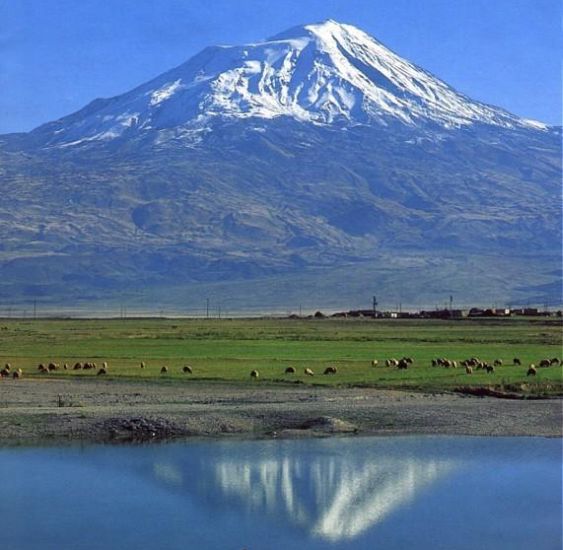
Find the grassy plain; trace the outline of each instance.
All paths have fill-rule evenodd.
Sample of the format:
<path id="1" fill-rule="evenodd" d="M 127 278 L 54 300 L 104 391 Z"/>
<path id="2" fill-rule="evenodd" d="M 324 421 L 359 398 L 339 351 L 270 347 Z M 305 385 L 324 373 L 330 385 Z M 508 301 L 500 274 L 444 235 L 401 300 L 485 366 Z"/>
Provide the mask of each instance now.
<path id="1" fill-rule="evenodd" d="M 544 358 L 561 357 L 562 331 L 561 318 L 513 318 L 448 321 L 418 320 L 291 320 L 287 319 L 219 320 L 160 319 L 92 320 L 0 320 L 0 360 L 22 368 L 26 377 L 58 377 L 91 378 L 96 376 L 96 370 L 60 370 L 41 375 L 37 370 L 37 364 L 52 362 L 73 364 L 78 361 L 109 362 L 107 379 L 116 378 L 164 381 L 181 384 L 196 380 L 221 380 L 240 384 L 289 383 L 297 381 L 307 384 L 441 390 L 465 386 L 493 386 L 499 388 L 525 384 L 526 391 L 554 394 L 563 392 L 561 366 L 538 369 L 537 377 L 526 377 L 528 365 Z M 473 356 L 491 362 L 497 358 L 504 362 L 492 375 L 478 370 L 469 376 L 462 368 L 452 369 L 431 366 L 431 358 L 444 357 L 458 361 Z M 411 356 L 415 364 L 407 370 L 384 367 L 385 358 Z M 327 365 L 337 366 L 338 374 L 329 376 L 322 374 Z M 259 369 L 260 380 L 251 380 L 249 374 L 252 369 Z M 296 375 L 284 375 L 284 369 L 290 365 L 296 368 Z M 192 366 L 194 374 L 184 374 L 181 370 L 186 363 Z M 304 367 L 312 368 L 316 376 L 304 376 Z M 512 364 L 516 356 L 522 361 L 522 367 Z M 159 371 L 164 365 L 170 370 L 164 376 Z M 370 366 L 373 359 L 379 359 L 379 367 Z M 140 361 L 146 362 L 146 368 L 140 369 Z"/>

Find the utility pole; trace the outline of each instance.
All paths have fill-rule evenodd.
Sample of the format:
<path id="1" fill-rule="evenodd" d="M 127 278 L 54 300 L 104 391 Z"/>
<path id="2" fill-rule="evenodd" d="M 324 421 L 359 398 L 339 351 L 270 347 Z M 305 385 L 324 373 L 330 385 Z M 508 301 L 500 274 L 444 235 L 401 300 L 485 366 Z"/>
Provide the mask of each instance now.
<path id="1" fill-rule="evenodd" d="M 451 294 L 449 298 L 450 307 L 449 308 L 451 312 L 453 309 L 453 297 Z"/>
<path id="2" fill-rule="evenodd" d="M 376 309 L 378 304 L 375 294 L 372 299 L 373 317 L 375 320 L 376 316 Z"/>

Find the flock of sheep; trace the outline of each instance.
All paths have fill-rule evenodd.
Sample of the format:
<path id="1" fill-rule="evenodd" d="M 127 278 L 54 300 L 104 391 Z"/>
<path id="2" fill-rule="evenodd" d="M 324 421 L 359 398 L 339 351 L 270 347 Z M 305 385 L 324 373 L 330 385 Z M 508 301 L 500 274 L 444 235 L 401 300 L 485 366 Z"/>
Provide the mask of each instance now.
<path id="1" fill-rule="evenodd" d="M 22 377 L 23 375 L 23 370 L 20 368 L 13 370 L 12 371 L 12 367 L 10 363 L 6 363 L 4 368 L 0 372 L 0 378 L 4 378 L 12 376 L 13 379 L 18 379 Z"/>
<path id="2" fill-rule="evenodd" d="M 503 363 L 502 359 L 495 359 L 492 364 L 481 360 L 477 357 L 471 357 L 471 358 L 464 360 L 459 363 L 461 367 L 464 367 L 467 374 L 473 374 L 474 370 L 484 370 L 488 373 L 495 373 L 495 367 L 501 367 Z M 457 362 L 444 358 L 432 359 L 432 366 L 439 366 L 447 368 L 457 368 L 458 366 Z M 539 363 L 539 367 L 547 367 L 561 364 L 561 360 L 557 358 L 550 359 L 542 359 Z M 536 364 L 532 363 L 528 367 L 527 372 L 527 376 L 535 376 L 537 372 Z M 522 363 L 519 358 L 514 358 L 512 364 L 519 367 Z"/>
<path id="3" fill-rule="evenodd" d="M 499 367 L 503 365 L 502 359 L 495 359 L 492 364 L 481 360 L 475 356 L 459 362 L 460 367 L 464 367 L 467 374 L 473 374 L 474 370 L 483 370 L 489 373 L 495 373 L 495 367 Z M 384 361 L 386 367 L 393 367 L 402 370 L 407 369 L 415 363 L 412 357 L 403 357 L 400 359 L 391 358 Z M 444 358 L 431 359 L 431 365 L 434 367 L 455 368 L 459 367 L 457 361 Z M 557 365 L 563 365 L 563 361 L 557 358 L 543 359 L 538 363 L 539 367 L 547 367 Z M 335 375 L 337 372 L 337 367 L 333 366 L 329 366 L 324 369 L 323 375 Z M 537 373 L 537 366 L 533 363 L 528 366 L 527 376 L 535 376 Z M 297 372 L 294 367 L 290 366 L 285 369 L 285 374 L 294 374 Z M 260 375 L 259 371 L 255 369 L 250 372 L 251 378 L 257 379 Z M 304 374 L 310 376 L 314 376 L 314 372 L 311 368 L 305 367 Z M 513 366 L 519 366 L 522 364 L 520 358 L 513 358 Z M 379 367 L 379 361 L 375 359 L 371 362 L 372 367 Z"/>
<path id="4" fill-rule="evenodd" d="M 337 372 L 337 366 L 329 366 L 324 369 L 323 375 L 335 375 Z M 288 366 L 283 373 L 288 374 L 296 374 L 297 372 L 296 368 L 292 366 Z M 313 370 L 308 367 L 304 367 L 303 373 L 307 376 L 314 376 L 315 374 Z M 251 378 L 257 379 L 260 375 L 258 370 L 253 369 L 250 374 Z"/>
<path id="5" fill-rule="evenodd" d="M 495 373 L 495 367 L 501 367 L 504 362 L 500 359 L 495 359 L 491 364 L 476 357 L 472 357 L 459 362 L 443 357 L 430 360 L 433 367 L 454 368 L 462 367 L 469 376 L 475 371 L 483 370 L 489 373 Z M 61 366 L 57 363 L 51 362 L 47 364 L 40 363 L 37 368 L 39 372 L 44 374 L 61 369 L 66 370 L 97 370 L 97 375 L 106 375 L 109 369 L 108 362 L 103 362 L 100 368 L 93 362 L 76 362 L 72 367 L 66 363 Z M 563 365 L 563 360 L 557 358 L 539 360 L 537 367 L 533 362 L 528 367 L 526 376 L 535 376 L 538 368 Z M 394 368 L 400 370 L 407 369 L 415 363 L 411 357 L 403 357 L 399 359 L 391 358 L 384 361 L 385 367 Z M 17 380 L 23 376 L 22 368 L 12 369 L 11 363 L 6 363 L 4 368 L 0 372 L 0 378 L 12 377 Z M 323 371 L 323 375 L 336 375 L 338 371 L 337 366 L 328 366 Z M 189 365 L 184 365 L 180 371 L 185 374 L 193 374 L 193 368 Z M 284 371 L 285 375 L 297 374 L 297 369 L 292 366 L 288 366 Z M 303 373 L 307 376 L 314 376 L 315 372 L 310 367 L 305 367 Z M 251 379 L 257 379 L 261 376 L 257 369 L 253 369 L 250 373 Z M 523 365 L 520 358 L 514 358 L 512 365 L 517 366 Z M 166 365 L 160 368 L 160 374 L 166 374 L 170 371 Z M 371 363 L 372 367 L 379 367 L 379 361 L 374 359 Z M 144 369 L 147 365 L 142 361 L 139 368 Z"/>
<path id="6" fill-rule="evenodd" d="M 86 362 L 84 363 L 78 362 L 71 368 L 66 362 L 61 366 L 57 363 L 51 362 L 47 364 L 40 363 L 37 368 L 38 372 L 46 374 L 53 371 L 61 370 L 82 370 L 98 369 L 97 373 L 99 375 L 105 375 L 108 371 L 108 362 L 103 362 L 99 370 L 96 363 Z M 23 370 L 19 368 L 13 371 L 10 363 L 6 363 L 4 367 L 0 372 L 0 378 L 11 377 L 15 379 L 21 378 L 23 375 Z"/>

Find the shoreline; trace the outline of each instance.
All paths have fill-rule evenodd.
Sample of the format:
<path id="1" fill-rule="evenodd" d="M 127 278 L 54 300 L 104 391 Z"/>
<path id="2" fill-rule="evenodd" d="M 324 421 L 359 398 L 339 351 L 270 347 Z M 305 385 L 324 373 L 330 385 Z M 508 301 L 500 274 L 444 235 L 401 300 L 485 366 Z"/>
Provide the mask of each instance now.
<path id="1" fill-rule="evenodd" d="M 166 441 L 194 438 L 218 439 L 235 438 L 252 439 L 383 435 L 526 436 L 563 437 L 563 401 L 559 398 L 535 400 L 503 399 L 488 396 L 480 397 L 456 393 L 421 393 L 410 391 L 364 388 L 250 386 L 203 382 L 175 385 L 150 384 L 146 382 L 107 380 L 24 379 L 16 382 L 4 381 L 0 386 L 0 447 L 86 443 L 108 443 Z"/>

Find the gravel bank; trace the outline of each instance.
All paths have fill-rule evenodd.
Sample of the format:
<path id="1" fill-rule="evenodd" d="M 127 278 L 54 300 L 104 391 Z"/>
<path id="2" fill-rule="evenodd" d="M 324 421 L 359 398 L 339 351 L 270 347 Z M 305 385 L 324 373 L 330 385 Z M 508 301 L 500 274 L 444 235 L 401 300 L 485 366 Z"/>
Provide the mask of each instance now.
<path id="1" fill-rule="evenodd" d="M 448 394 L 429 394 L 367 388 L 323 388 L 301 386 L 234 385 L 195 381 L 183 384 L 106 380 L 60 380 L 56 379 L 28 380 L 5 380 L 0 381 L 0 445 L 29 444 L 47 441 L 60 442 L 71 440 L 89 442 L 113 442 L 136 440 L 168 439 L 189 436 L 302 437 L 357 433 L 386 435 L 397 434 L 425 434 L 562 437 L 562 399 L 532 400 L 515 400 Z"/>

